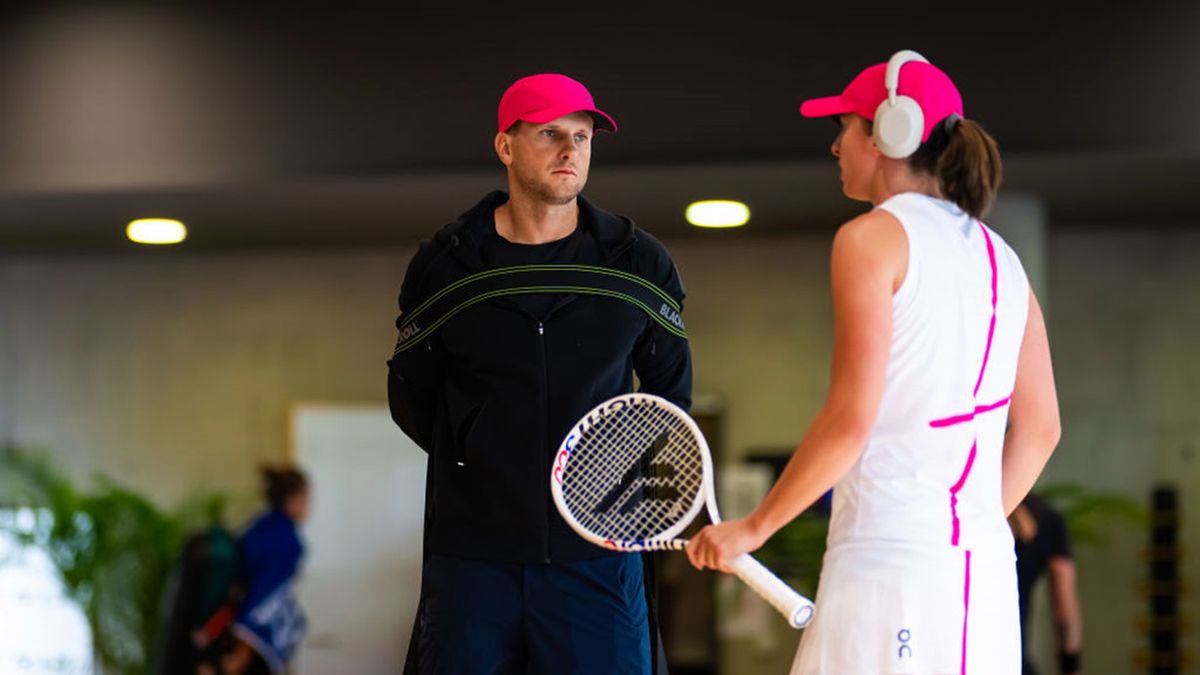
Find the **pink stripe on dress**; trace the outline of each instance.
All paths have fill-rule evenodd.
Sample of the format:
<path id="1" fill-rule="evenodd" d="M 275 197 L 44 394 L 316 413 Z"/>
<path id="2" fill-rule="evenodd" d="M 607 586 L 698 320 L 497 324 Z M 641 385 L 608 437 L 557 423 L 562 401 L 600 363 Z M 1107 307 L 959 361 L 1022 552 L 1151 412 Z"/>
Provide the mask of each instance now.
<path id="1" fill-rule="evenodd" d="M 950 488 L 951 500 L 952 526 L 952 535 L 951 542 L 952 546 L 958 546 L 960 535 L 960 524 L 956 509 L 957 505 L 957 494 L 963 487 L 973 465 L 977 452 L 977 443 L 973 443 L 967 461 L 962 474 L 956 484 Z"/>
<path id="2" fill-rule="evenodd" d="M 973 391 L 973 395 L 977 396 L 987 367 L 994 336 L 996 321 L 996 312 L 998 296 L 998 271 L 993 243 L 985 227 L 979 222 L 980 229 L 983 234 L 986 244 L 992 276 L 991 281 L 992 294 L 991 303 L 992 312 L 984 356 L 977 382 Z"/>
<path id="3" fill-rule="evenodd" d="M 1009 403 L 1011 399 L 1011 395 L 994 403 L 981 406 L 976 406 L 973 412 L 931 421 L 930 426 L 934 428 L 943 428 L 971 421 L 978 415 L 1003 407 Z"/>
<path id="4" fill-rule="evenodd" d="M 988 255 L 991 274 L 991 313 L 985 350 L 979 374 L 973 390 L 973 397 L 977 397 L 987 368 L 995 333 L 998 298 L 998 267 L 996 262 L 995 249 L 989 233 L 982 223 L 977 221 L 984 238 Z M 973 442 L 960 478 L 950 489 L 950 504 L 952 520 L 951 544 L 958 548 L 960 541 L 961 528 L 957 512 L 958 494 L 965 485 L 976 457 L 978 446 L 976 437 Z M 971 550 L 964 550 L 965 556 L 964 589 L 963 594 L 964 607 L 960 675 L 966 675 L 969 607 L 970 591 L 970 566 Z M 1011 401 L 1011 394 L 1003 399 L 994 403 L 981 406 L 977 404 L 972 412 L 931 421 L 930 426 L 934 428 L 942 428 L 973 421 L 977 415 L 1005 406 Z"/>
<path id="5" fill-rule="evenodd" d="M 964 602 L 964 615 L 963 624 L 960 675 L 966 675 L 967 671 L 967 649 L 970 588 L 971 554 L 971 550 L 965 550 L 965 559 L 964 590 L 963 600 Z"/>

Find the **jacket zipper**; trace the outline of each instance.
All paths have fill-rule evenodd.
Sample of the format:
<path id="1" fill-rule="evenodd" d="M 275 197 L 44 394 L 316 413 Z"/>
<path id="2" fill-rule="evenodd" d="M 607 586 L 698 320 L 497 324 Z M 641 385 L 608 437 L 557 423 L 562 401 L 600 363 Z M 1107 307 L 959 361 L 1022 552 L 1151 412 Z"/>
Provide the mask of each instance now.
<path id="1" fill-rule="evenodd" d="M 537 327 L 543 380 L 541 392 L 541 407 L 542 423 L 539 427 L 542 431 L 541 441 L 542 449 L 542 455 L 544 462 L 542 476 L 549 476 L 552 461 L 546 439 L 546 432 L 549 422 L 549 383 L 548 363 L 545 339 L 545 328 L 544 321 L 538 321 Z M 552 506 L 548 497 L 544 500 L 546 512 L 546 519 L 543 534 L 543 561 L 548 564 L 551 562 L 550 539 L 550 532 L 553 515 L 550 511 Z"/>
<path id="2" fill-rule="evenodd" d="M 568 295 L 559 298 L 538 322 L 538 331 L 543 375 L 542 400 L 542 455 L 544 459 L 543 475 L 548 476 L 551 470 L 551 465 L 553 460 L 551 447 L 547 447 L 547 443 L 553 443 L 555 448 L 561 439 L 549 440 L 546 434 L 550 422 L 549 395 L 550 384 L 549 375 L 549 366 L 546 348 L 545 335 L 545 325 L 553 315 L 577 299 L 576 295 Z M 552 562 L 550 546 L 551 532 L 551 526 L 555 517 L 554 506 L 547 490 L 545 502 L 546 514 L 546 527 L 544 533 L 543 559 L 546 564 Z"/>

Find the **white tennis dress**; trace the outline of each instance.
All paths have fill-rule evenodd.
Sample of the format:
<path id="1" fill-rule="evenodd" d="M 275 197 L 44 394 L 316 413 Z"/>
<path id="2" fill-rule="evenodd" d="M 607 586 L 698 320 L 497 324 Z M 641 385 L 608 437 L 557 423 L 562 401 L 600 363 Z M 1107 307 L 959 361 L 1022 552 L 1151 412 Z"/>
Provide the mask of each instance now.
<path id="1" fill-rule="evenodd" d="M 813 623 L 805 631 L 792 670 L 792 675 L 966 674 L 977 675 L 1017 675 L 1020 671 L 1020 634 L 1013 540 L 1002 508 L 1001 459 L 1008 410 L 1028 309 L 1028 283 L 1018 257 L 1000 236 L 950 202 L 915 193 L 903 193 L 878 206 L 897 217 L 907 234 L 909 259 L 906 277 L 893 297 L 893 334 L 886 383 L 878 418 L 861 458 L 834 488 L 832 516 Z"/>

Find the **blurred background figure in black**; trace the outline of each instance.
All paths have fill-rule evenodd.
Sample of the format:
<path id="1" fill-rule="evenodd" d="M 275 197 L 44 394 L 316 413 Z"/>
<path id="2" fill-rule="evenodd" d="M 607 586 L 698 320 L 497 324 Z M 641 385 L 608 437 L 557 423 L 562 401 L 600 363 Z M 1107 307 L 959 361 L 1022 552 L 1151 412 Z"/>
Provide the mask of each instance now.
<path id="1" fill-rule="evenodd" d="M 1030 606 L 1035 584 L 1043 575 L 1047 579 L 1054 622 L 1060 675 L 1076 675 L 1081 672 L 1080 656 L 1083 636 L 1082 618 L 1076 585 L 1076 570 L 1065 520 L 1061 514 L 1034 493 L 1030 493 L 1008 518 L 1015 540 L 1023 648 L 1023 675 L 1040 675 L 1030 654 Z"/>

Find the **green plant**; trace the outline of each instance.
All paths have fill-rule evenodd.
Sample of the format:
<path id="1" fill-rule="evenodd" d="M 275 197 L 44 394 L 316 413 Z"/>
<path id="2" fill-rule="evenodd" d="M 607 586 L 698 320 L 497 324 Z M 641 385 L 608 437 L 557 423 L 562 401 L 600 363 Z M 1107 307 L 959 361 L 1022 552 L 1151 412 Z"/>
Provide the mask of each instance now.
<path id="1" fill-rule="evenodd" d="M 1116 524 L 1143 526 L 1147 523 L 1147 509 L 1143 504 L 1129 497 L 1115 493 L 1094 490 L 1074 483 L 1055 483 L 1037 487 L 1035 492 L 1062 514 L 1073 542 L 1090 546 L 1104 546 L 1108 541 Z"/>
<path id="2" fill-rule="evenodd" d="M 96 658 L 108 672 L 136 675 L 147 673 L 159 625 L 159 610 L 168 573 L 179 555 L 184 537 L 198 528 L 220 521 L 226 500 L 219 494 L 194 497 L 172 511 L 161 510 L 146 498 L 106 477 L 97 477 L 95 490 L 81 491 L 42 454 L 11 447 L 0 448 L 0 509 L 25 510 L 34 517 L 0 519 L 0 528 L 16 536 L 17 541 L 43 549 L 57 569 L 69 597 L 80 605 L 91 627 Z"/>

